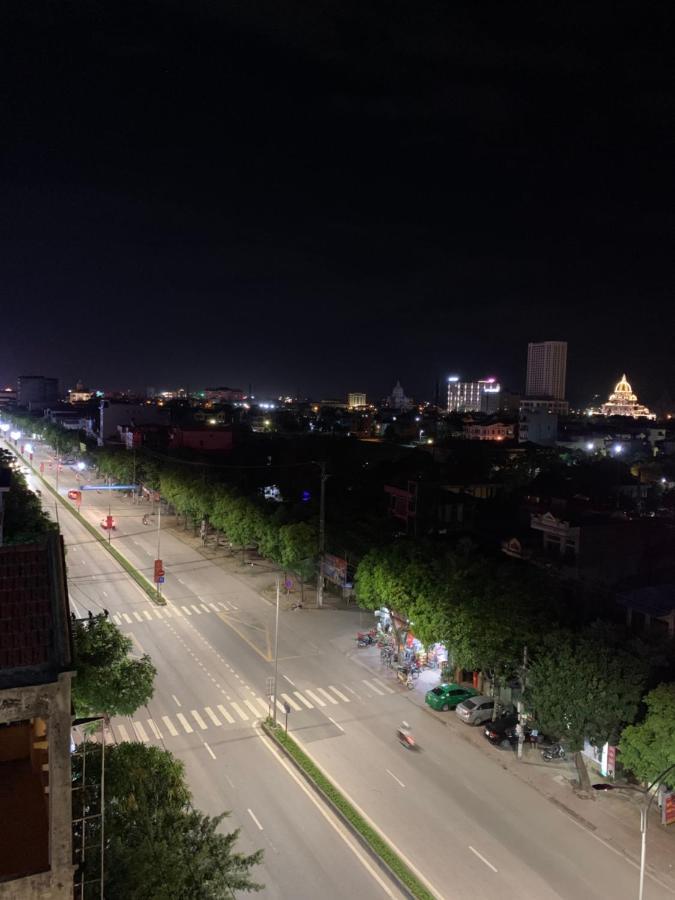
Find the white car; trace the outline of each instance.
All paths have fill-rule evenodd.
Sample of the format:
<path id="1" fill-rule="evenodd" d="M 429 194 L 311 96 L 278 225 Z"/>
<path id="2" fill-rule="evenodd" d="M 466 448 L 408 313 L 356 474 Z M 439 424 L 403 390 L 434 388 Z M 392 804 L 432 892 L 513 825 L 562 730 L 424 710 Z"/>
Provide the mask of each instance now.
<path id="1" fill-rule="evenodd" d="M 479 695 L 467 699 L 458 705 L 455 710 L 456 715 L 466 724 L 479 725 L 492 718 L 495 704 L 495 699 L 483 695 Z"/>

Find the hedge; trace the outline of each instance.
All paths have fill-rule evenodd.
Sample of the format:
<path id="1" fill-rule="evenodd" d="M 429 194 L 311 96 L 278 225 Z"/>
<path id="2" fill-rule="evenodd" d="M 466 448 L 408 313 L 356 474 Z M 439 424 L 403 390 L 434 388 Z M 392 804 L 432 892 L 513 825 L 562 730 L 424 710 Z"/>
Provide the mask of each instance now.
<path id="1" fill-rule="evenodd" d="M 280 725 L 275 725 L 268 719 L 262 723 L 265 732 L 286 752 L 329 802 L 363 839 L 394 875 L 414 897 L 420 900 L 435 900 L 434 896 L 421 882 L 418 878 L 384 839 L 367 823 L 363 817 Z"/>

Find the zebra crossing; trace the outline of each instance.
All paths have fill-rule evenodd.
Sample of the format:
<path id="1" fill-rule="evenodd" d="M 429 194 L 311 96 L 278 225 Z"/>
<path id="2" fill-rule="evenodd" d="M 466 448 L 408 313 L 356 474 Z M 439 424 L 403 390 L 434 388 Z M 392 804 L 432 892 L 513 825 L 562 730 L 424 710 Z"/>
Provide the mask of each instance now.
<path id="1" fill-rule="evenodd" d="M 198 733 L 212 729 L 235 726 L 249 726 L 269 714 L 271 700 L 258 696 L 244 699 L 230 700 L 226 704 L 218 703 L 197 709 L 185 709 L 171 715 L 162 715 L 155 718 L 133 718 L 113 721 L 106 736 L 106 743 L 115 743 L 133 741 L 148 743 L 154 740 L 162 742 L 165 738 Z M 361 679 L 359 688 L 365 695 L 343 685 L 308 688 L 280 693 L 277 702 L 278 711 L 283 713 L 285 703 L 295 712 L 317 709 L 329 709 L 336 705 L 398 693 L 379 678 Z M 351 691 L 352 697 L 348 697 L 345 691 Z"/>
<path id="2" fill-rule="evenodd" d="M 152 606 L 138 610 L 111 614 L 112 621 L 119 626 L 126 624 L 143 623 L 157 619 L 186 617 L 225 612 L 238 611 L 238 606 L 228 601 L 204 602 L 200 600 L 198 603 L 185 605 L 172 603 L 165 606 Z"/>

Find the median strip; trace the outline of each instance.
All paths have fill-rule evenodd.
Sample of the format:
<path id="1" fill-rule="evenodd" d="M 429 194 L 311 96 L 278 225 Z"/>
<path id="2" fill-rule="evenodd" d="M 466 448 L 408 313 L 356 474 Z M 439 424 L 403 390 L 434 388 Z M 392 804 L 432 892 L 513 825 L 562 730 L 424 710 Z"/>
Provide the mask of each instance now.
<path id="1" fill-rule="evenodd" d="M 264 731 L 284 752 L 295 764 L 329 804 L 359 837 L 364 844 L 376 855 L 393 876 L 411 896 L 420 900 L 435 900 L 435 895 L 431 893 L 387 842 L 363 817 L 280 725 L 276 725 L 268 718 L 262 724 Z"/>

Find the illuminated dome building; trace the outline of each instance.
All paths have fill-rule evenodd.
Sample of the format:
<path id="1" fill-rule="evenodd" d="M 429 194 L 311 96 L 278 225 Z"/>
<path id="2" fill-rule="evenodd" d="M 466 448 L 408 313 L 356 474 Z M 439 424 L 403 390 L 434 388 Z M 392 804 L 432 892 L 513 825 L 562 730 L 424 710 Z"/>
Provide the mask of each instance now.
<path id="1" fill-rule="evenodd" d="M 644 417 L 655 420 L 656 416 L 646 407 L 639 404 L 637 396 L 633 392 L 629 382 L 628 384 L 625 373 L 619 382 L 615 385 L 614 390 L 610 395 L 608 401 L 598 409 L 589 409 L 587 413 L 607 416 Z"/>

